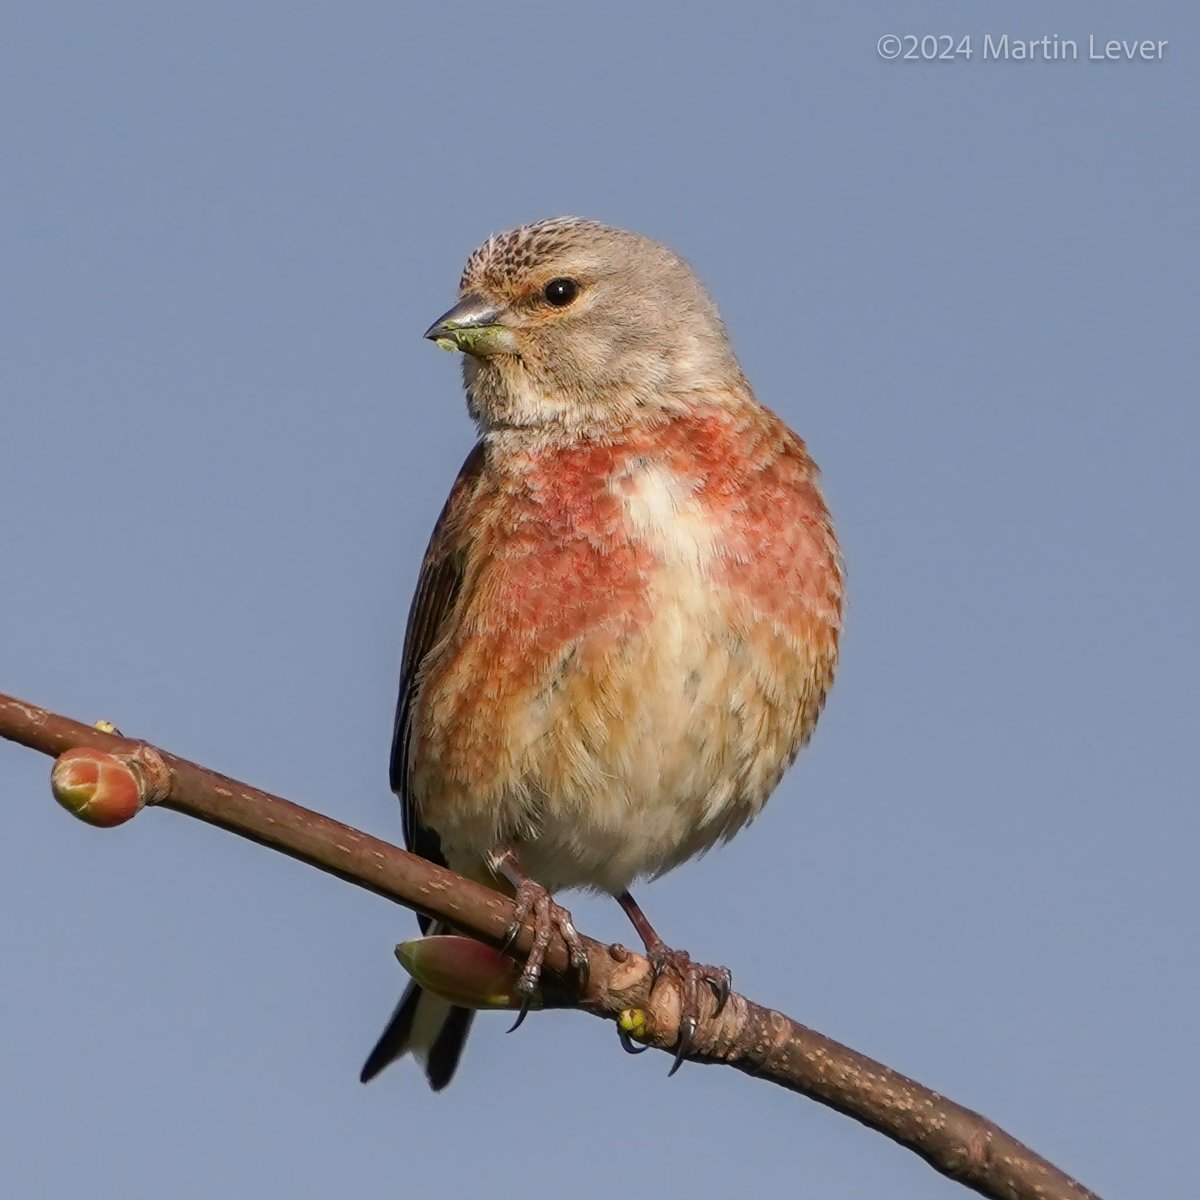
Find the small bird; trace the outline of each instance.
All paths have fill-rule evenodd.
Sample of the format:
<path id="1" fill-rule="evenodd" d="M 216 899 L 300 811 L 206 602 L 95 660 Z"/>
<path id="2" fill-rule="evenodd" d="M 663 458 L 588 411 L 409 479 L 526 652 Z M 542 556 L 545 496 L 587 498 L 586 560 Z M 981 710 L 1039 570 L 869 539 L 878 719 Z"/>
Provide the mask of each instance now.
<path id="1" fill-rule="evenodd" d="M 683 1014 L 675 1067 L 692 1044 L 703 985 L 713 989 L 718 1010 L 730 990 L 729 971 L 697 964 L 662 941 L 628 891 L 637 880 L 656 877 L 731 837 L 755 817 L 813 730 L 834 677 L 842 619 L 843 577 L 836 535 L 805 443 L 752 395 L 713 301 L 687 262 L 649 238 L 581 218 L 553 218 L 490 237 L 466 262 L 456 303 L 423 336 L 462 353 L 467 406 L 479 432 L 431 536 L 408 620 L 391 759 L 391 786 L 401 802 L 406 845 L 415 853 L 515 895 L 518 924 L 531 923 L 536 935 L 519 986 L 532 995 L 553 929 L 560 933 L 582 978 L 588 961 L 569 914 L 551 898 L 559 890 L 584 887 L 616 897 L 641 937 L 656 975 L 673 972 L 682 986 Z M 364 1083 L 409 1050 L 421 1061 L 433 1090 L 444 1088 L 457 1067 L 473 1014 L 409 986 L 361 1073 Z"/>

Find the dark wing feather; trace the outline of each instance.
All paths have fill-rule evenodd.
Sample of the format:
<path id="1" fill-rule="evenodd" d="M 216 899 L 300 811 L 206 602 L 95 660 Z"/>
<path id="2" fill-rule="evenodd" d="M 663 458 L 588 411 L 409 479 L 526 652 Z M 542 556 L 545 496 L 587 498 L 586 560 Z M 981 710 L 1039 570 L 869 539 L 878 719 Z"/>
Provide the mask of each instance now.
<path id="1" fill-rule="evenodd" d="M 436 524 L 423 561 L 406 631 L 391 755 L 390 776 L 392 790 L 400 800 L 405 844 L 410 851 L 441 865 L 446 865 L 437 834 L 421 822 L 410 788 L 409 765 L 412 710 L 420 669 L 426 656 L 439 641 L 445 622 L 452 611 L 462 583 L 462 555 L 456 552 L 457 518 L 472 496 L 481 474 L 484 460 L 483 443 L 478 443 L 467 457 Z M 428 930 L 430 920 L 419 916 L 422 933 Z"/>

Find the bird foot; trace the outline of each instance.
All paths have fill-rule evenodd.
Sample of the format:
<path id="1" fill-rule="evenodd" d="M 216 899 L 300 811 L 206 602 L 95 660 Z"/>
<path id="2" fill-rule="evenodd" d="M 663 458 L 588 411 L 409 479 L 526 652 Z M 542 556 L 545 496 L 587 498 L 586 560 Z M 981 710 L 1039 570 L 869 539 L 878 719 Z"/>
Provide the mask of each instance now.
<path id="1" fill-rule="evenodd" d="M 527 922 L 534 930 L 532 945 L 515 989 L 525 998 L 522 1009 L 510 1032 L 522 1023 L 537 990 L 550 940 L 556 930 L 568 948 L 571 969 L 575 973 L 580 989 L 586 988 L 589 975 L 589 962 L 587 952 L 568 911 L 553 901 L 546 889 L 532 880 L 525 877 L 517 883 L 515 889 L 516 912 L 507 932 L 504 949 L 511 945 Z"/>
<path id="2" fill-rule="evenodd" d="M 702 985 L 710 988 L 715 1000 L 714 1017 L 722 1012 L 731 994 L 732 978 L 729 969 L 695 963 L 685 951 L 671 949 L 662 942 L 658 941 L 646 946 L 646 952 L 652 971 L 651 991 L 661 977 L 668 975 L 674 976 L 680 986 L 681 1000 L 679 1035 L 673 1063 L 667 1077 L 674 1075 L 692 1049 L 700 1017 L 700 990 Z"/>

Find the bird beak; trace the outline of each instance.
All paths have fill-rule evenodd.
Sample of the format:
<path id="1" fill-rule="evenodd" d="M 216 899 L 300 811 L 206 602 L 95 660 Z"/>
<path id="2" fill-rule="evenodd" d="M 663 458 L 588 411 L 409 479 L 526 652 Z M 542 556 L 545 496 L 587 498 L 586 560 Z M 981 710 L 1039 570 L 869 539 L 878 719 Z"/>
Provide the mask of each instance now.
<path id="1" fill-rule="evenodd" d="M 435 321 L 423 336 L 448 351 L 459 350 L 482 358 L 490 354 L 516 353 L 516 344 L 511 330 L 498 322 L 503 311 L 474 293 L 466 293 L 458 303 Z"/>

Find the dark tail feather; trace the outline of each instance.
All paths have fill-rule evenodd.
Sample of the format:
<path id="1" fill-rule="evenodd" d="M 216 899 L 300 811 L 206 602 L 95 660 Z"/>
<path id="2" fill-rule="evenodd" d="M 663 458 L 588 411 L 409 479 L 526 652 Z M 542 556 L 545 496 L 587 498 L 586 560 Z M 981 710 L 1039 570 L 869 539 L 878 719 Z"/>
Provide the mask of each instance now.
<path id="1" fill-rule="evenodd" d="M 381 1071 L 406 1052 L 409 1038 L 422 992 L 416 985 L 410 983 L 406 988 L 398 1004 L 376 1044 L 369 1054 L 360 1073 L 360 1082 L 365 1084 L 378 1075 Z"/>
<path id="2" fill-rule="evenodd" d="M 457 1068 L 474 1016 L 473 1010 L 460 1007 L 450 1007 L 448 1014 L 431 1048 L 425 1065 L 426 1075 L 432 1090 L 436 1092 L 442 1090 L 451 1080 Z"/>
<path id="3" fill-rule="evenodd" d="M 424 1063 L 425 1072 L 432 1089 L 438 1092 L 449 1083 L 457 1067 L 474 1015 L 472 1010 L 454 1006 L 425 993 L 414 983 L 410 983 L 378 1041 L 368 1056 L 360 1074 L 360 1082 L 367 1083 L 394 1061 L 411 1051 Z"/>

